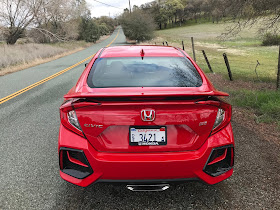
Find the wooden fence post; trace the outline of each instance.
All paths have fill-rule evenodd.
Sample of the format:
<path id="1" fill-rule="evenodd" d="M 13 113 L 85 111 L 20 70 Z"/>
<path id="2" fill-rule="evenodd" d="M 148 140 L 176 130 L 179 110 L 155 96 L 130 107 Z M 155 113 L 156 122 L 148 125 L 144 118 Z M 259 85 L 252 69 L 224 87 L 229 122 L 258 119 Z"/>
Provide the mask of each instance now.
<path id="1" fill-rule="evenodd" d="M 193 58 L 196 63 L 195 49 L 194 46 L 194 40 L 192 36 L 191 38 L 192 46 L 193 54 Z"/>
<path id="2" fill-rule="evenodd" d="M 204 50 L 202 50 L 202 52 L 203 54 L 209 69 L 212 73 L 214 73 L 211 66 L 206 54 Z"/>
<path id="3" fill-rule="evenodd" d="M 280 84 L 279 85 L 280 82 L 280 45 L 279 47 L 279 51 L 278 62 L 278 66 L 277 79 L 277 84 L 276 88 L 278 91 Z"/>
<path id="4" fill-rule="evenodd" d="M 226 66 L 228 71 L 228 76 L 229 74 L 230 81 L 233 81 L 232 75 L 230 67 L 226 53 L 223 54 L 223 55 Z"/>

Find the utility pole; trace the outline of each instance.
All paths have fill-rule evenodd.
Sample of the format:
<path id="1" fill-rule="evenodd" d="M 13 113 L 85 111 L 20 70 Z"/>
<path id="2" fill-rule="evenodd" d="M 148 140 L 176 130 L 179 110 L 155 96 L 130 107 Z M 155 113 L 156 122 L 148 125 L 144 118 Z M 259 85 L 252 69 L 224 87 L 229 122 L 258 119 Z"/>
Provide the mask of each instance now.
<path id="1" fill-rule="evenodd" d="M 131 14 L 131 7 L 130 0 L 129 0 L 129 4 L 130 12 Z"/>

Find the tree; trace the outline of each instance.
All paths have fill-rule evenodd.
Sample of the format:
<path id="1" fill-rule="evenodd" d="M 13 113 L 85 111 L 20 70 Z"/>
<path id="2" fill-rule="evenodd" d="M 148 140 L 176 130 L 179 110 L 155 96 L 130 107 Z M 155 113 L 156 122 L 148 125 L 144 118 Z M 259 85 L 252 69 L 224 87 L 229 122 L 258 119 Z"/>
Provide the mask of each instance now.
<path id="1" fill-rule="evenodd" d="M 166 8 L 163 7 L 159 9 L 159 13 L 155 16 L 155 20 L 157 24 L 158 24 L 160 29 L 162 29 L 162 24 L 164 24 L 164 28 L 168 27 L 167 26 L 168 16 L 168 10 L 167 12 Z"/>
<path id="2" fill-rule="evenodd" d="M 202 11 L 203 0 L 190 0 L 188 3 L 187 7 L 186 8 L 186 12 L 187 10 L 188 14 L 192 16 L 193 19 L 194 17 L 196 24 L 197 22 L 197 21 L 200 16 L 200 14 Z"/>
<path id="3" fill-rule="evenodd" d="M 154 33 L 155 28 L 155 24 L 151 15 L 144 12 L 139 9 L 140 10 L 136 10 L 131 13 L 124 13 L 120 18 L 120 22 L 124 31 L 124 33 L 128 39 L 140 41 L 151 40 L 154 36 L 153 31 Z"/>
<path id="4" fill-rule="evenodd" d="M 33 22 L 39 11 L 42 5 L 43 1 L 44 0 L 35 0 L 37 1 L 29 0 L 1 0 L 0 5 L 2 5 L 2 9 L 0 11 L 0 20 L 7 28 L 7 32 L 6 30 L 5 36 L 7 44 L 14 44 L 23 34 L 26 28 Z"/>
<path id="5" fill-rule="evenodd" d="M 100 35 L 107 35 L 109 32 L 109 30 L 106 24 L 105 23 L 101 23 L 103 24 L 99 25 L 99 29 Z"/>
<path id="6" fill-rule="evenodd" d="M 85 40 L 87 42 L 95 42 L 100 38 L 100 34 L 98 25 L 90 18 L 82 17 L 81 20 L 79 27 L 79 38 Z"/>
<path id="7" fill-rule="evenodd" d="M 97 17 L 96 21 L 98 25 L 100 25 L 105 24 L 109 31 L 109 32 L 113 32 L 115 28 L 116 24 L 116 22 L 113 18 L 106 16 L 102 16 L 98 18 Z"/>
<path id="8" fill-rule="evenodd" d="M 233 27 L 228 28 L 223 35 L 226 36 L 230 35 L 230 36 L 238 34 L 242 29 L 248 26 L 250 27 L 258 22 L 260 23 L 259 31 L 263 34 L 268 32 L 272 32 L 274 34 L 280 34 L 280 7 L 279 0 L 233 0 L 230 5 L 230 0 L 223 0 L 223 4 L 227 4 L 229 8 L 228 13 L 236 23 Z"/>
<path id="9" fill-rule="evenodd" d="M 183 12 L 184 8 L 183 2 L 180 0 L 167 0 L 165 3 L 165 4 L 167 8 L 167 10 L 169 13 L 168 15 L 170 20 L 171 20 L 173 26 L 173 22 L 177 23 L 177 18 L 179 14 Z M 174 22 L 173 20 L 174 17 Z M 180 22 L 181 24 L 181 21 Z"/>
<path id="10" fill-rule="evenodd" d="M 5 39 L 8 44 L 14 44 L 18 38 L 22 37 L 27 30 L 27 35 L 32 35 L 37 39 L 39 36 L 39 40 L 44 42 L 57 41 L 62 41 L 70 39 L 76 39 L 78 36 L 78 30 L 79 20 L 81 16 L 86 16 L 90 13 L 87 7 L 86 0 L 0 0 L 0 5 L 2 9 L 0 12 L 0 23 L 3 23 L 5 27 Z"/>
<path id="11" fill-rule="evenodd" d="M 44 0 L 41 8 L 39 13 L 35 19 L 35 25 L 37 26 L 32 28 L 36 31 L 35 35 L 40 34 L 34 37 L 36 40 L 38 36 L 43 38 L 40 39 L 44 42 L 50 42 L 70 40 L 77 39 L 79 36 L 78 29 L 81 16 L 82 17 L 90 17 L 90 12 L 87 7 L 86 0 Z"/>

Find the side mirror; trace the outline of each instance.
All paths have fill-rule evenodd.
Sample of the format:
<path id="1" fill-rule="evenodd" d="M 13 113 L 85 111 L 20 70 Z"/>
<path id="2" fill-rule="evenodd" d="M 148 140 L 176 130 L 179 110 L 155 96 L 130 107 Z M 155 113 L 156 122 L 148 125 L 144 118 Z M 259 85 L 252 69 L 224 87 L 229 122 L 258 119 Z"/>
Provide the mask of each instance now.
<path id="1" fill-rule="evenodd" d="M 85 67 L 87 67 L 88 63 L 85 63 Z"/>

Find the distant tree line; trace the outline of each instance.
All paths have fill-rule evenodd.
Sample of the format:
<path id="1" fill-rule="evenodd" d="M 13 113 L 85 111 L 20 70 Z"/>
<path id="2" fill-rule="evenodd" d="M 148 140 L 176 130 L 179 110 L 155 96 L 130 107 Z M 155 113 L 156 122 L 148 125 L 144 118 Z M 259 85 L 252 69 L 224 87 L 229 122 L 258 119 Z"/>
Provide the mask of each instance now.
<path id="1" fill-rule="evenodd" d="M 131 15 L 128 9 L 125 9 L 123 15 L 120 17 L 122 25 L 124 29 L 129 28 L 130 30 L 125 30 L 125 33 L 130 34 L 136 34 L 136 29 L 142 28 L 146 30 L 145 25 L 152 25 L 151 20 L 152 19 L 158 29 L 164 29 L 170 27 L 180 26 L 189 21 L 197 22 L 202 20 L 207 21 L 211 21 L 214 23 L 218 23 L 222 20 L 230 20 L 236 22 L 233 27 L 229 28 L 224 32 L 234 35 L 247 26 L 253 24 L 258 21 L 262 21 L 262 30 L 271 32 L 275 34 L 279 33 L 280 8 L 280 4 L 279 0 L 157 0 L 141 5 L 140 7 L 134 6 Z M 137 16 L 143 20 L 135 20 L 135 25 L 132 24 L 130 19 L 135 17 L 133 16 Z M 147 22 L 139 26 L 145 19 L 143 13 L 148 17 Z M 141 37 L 151 37 L 150 35 L 146 36 Z"/>
<path id="2" fill-rule="evenodd" d="M 202 18 L 206 19 L 213 22 L 218 22 L 225 18 L 229 18 L 237 21 L 244 20 L 254 20 L 259 17 L 267 17 L 269 21 L 269 25 L 266 27 L 276 27 L 277 24 L 279 24 L 280 16 L 280 4 L 279 0 L 158 0 L 143 5 L 139 8 L 145 11 L 152 15 L 159 29 L 167 27 L 167 24 L 171 24 L 171 26 L 180 25 L 184 22 L 190 20 L 195 20 L 195 22 Z"/>
<path id="3" fill-rule="evenodd" d="M 24 37 L 32 38 L 35 42 L 44 43 L 71 40 L 84 40 L 88 42 L 94 42 L 99 39 L 100 36 L 108 34 L 113 31 L 117 21 L 109 17 L 91 18 L 91 15 L 85 0 L 5 0 L 0 0 L 0 5 L 2 9 L 0 11 L 0 24 L 2 24 L 1 30 L 3 38 L 6 40 L 7 44 L 15 44 L 18 39 Z"/>

